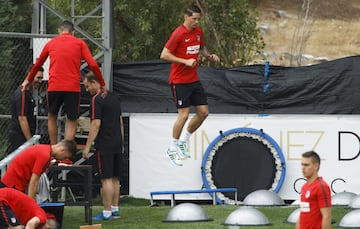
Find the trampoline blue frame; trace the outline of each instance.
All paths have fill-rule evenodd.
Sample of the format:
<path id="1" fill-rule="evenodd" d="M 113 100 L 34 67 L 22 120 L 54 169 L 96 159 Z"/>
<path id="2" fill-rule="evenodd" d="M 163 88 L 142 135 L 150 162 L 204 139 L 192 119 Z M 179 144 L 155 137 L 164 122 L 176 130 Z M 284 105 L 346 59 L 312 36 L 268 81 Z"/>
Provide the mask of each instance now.
<path id="1" fill-rule="evenodd" d="M 242 132 L 255 134 L 259 135 L 263 137 L 270 142 L 275 149 L 279 156 L 282 164 L 281 175 L 280 179 L 277 185 L 274 190 L 275 194 L 279 192 L 283 184 L 285 177 L 286 170 L 285 159 L 283 154 L 279 146 L 273 138 L 264 132 L 263 131 L 262 129 L 258 130 L 253 128 L 236 128 L 229 130 L 219 134 L 215 139 L 211 142 L 206 150 L 202 160 L 201 169 L 201 174 L 204 185 L 206 189 L 211 189 L 206 178 L 205 171 L 205 165 L 210 152 L 215 145 L 216 144 L 225 136 L 230 134 Z M 217 200 L 220 204 L 221 201 L 217 196 Z"/>

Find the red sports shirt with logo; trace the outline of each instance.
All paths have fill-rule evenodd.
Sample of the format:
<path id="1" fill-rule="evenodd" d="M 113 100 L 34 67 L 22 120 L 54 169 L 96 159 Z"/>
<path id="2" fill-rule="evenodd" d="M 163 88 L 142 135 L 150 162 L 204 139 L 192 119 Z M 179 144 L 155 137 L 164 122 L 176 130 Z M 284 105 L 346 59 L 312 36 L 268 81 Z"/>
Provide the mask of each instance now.
<path id="1" fill-rule="evenodd" d="M 175 56 L 181 58 L 188 59 L 193 58 L 197 60 L 199 55 L 200 49 L 204 46 L 203 35 L 203 30 L 199 27 L 194 28 L 196 29 L 190 30 L 188 29 L 182 24 L 175 29 L 171 35 L 165 46 Z M 198 65 L 191 67 L 187 66 L 183 64 L 172 63 L 171 68 L 169 82 L 171 84 L 190 83 L 198 81 L 199 79 L 197 72 Z"/>
<path id="2" fill-rule="evenodd" d="M 331 201 L 330 189 L 327 183 L 322 179 L 324 178 L 320 177 L 310 184 L 306 183 L 302 186 L 301 190 L 300 203 L 300 229 L 321 229 L 322 220 L 322 216 L 319 209 L 330 207 L 332 206 Z"/>

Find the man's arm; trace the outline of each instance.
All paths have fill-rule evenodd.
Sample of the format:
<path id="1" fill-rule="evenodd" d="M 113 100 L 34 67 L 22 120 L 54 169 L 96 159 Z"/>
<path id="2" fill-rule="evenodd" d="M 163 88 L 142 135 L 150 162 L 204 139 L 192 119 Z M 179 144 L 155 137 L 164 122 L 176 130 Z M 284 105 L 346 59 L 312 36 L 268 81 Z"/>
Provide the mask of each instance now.
<path id="1" fill-rule="evenodd" d="M 220 60 L 220 58 L 215 54 L 210 54 L 207 49 L 206 47 L 202 47 L 200 50 L 200 52 L 203 56 L 207 57 L 210 61 L 219 62 Z"/>
<path id="2" fill-rule="evenodd" d="M 298 219 L 296 222 L 295 229 L 300 229 L 300 215 Z"/>
<path id="3" fill-rule="evenodd" d="M 19 117 L 18 115 L 18 120 L 23 134 L 26 140 L 29 140 L 32 136 L 29 125 L 28 121 L 26 116 L 20 115 Z"/>
<path id="4" fill-rule="evenodd" d="M 196 64 L 196 59 L 190 58 L 192 59 L 187 59 L 176 57 L 176 56 L 172 54 L 170 50 L 164 47 L 160 56 L 160 59 L 174 63 L 181 64 L 183 64 L 190 67 L 194 67 Z"/>
<path id="5" fill-rule="evenodd" d="M 40 224 L 40 220 L 39 217 L 35 216 L 31 218 L 26 224 L 25 229 L 34 229 Z"/>
<path id="6" fill-rule="evenodd" d="M 38 188 L 40 176 L 36 175 L 38 174 L 32 173 L 29 184 L 28 189 L 28 196 L 33 197 L 31 198 L 35 199 L 36 194 L 38 190 Z"/>
<path id="7" fill-rule="evenodd" d="M 322 217 L 322 227 L 320 228 L 325 229 L 330 229 L 331 227 L 331 217 L 332 219 L 331 212 L 331 207 L 327 207 L 325 208 L 320 208 L 320 210 Z"/>
<path id="8" fill-rule="evenodd" d="M 35 63 L 26 77 L 23 82 L 21 86 L 22 86 L 22 90 L 25 90 L 25 88 L 29 83 L 33 81 L 36 74 L 41 68 L 43 64 L 46 60 L 49 54 L 48 47 L 48 42 L 44 47 L 40 54 L 40 55 L 37 59 Z"/>
<path id="9" fill-rule="evenodd" d="M 89 133 L 86 144 L 85 149 L 84 147 L 83 152 L 82 154 L 84 159 L 88 159 L 88 153 L 89 153 L 92 142 L 94 141 L 98 134 L 101 124 L 101 120 L 99 119 L 95 119 L 91 121 Z"/>

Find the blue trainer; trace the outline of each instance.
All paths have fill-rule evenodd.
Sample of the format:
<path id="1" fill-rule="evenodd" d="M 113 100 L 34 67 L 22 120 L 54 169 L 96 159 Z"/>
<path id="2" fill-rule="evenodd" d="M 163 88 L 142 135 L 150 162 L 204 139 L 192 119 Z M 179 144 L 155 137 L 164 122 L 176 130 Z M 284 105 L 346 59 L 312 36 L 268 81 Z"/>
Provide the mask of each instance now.
<path id="1" fill-rule="evenodd" d="M 115 218 L 120 218 L 120 211 L 112 211 L 112 217 Z"/>
<path id="2" fill-rule="evenodd" d="M 102 210 L 99 214 L 92 218 L 93 221 L 107 220 L 111 220 L 112 219 L 112 215 L 111 215 L 108 217 L 106 217 L 104 216 Z"/>

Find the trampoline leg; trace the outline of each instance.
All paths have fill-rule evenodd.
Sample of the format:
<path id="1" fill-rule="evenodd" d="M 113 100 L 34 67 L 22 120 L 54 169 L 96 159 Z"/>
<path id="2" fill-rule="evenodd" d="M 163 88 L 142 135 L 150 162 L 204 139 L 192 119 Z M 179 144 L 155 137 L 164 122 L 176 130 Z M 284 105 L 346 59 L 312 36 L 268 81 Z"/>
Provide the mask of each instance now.
<path id="1" fill-rule="evenodd" d="M 213 205 L 216 205 L 216 197 L 215 192 L 212 192 L 213 201 Z"/>

